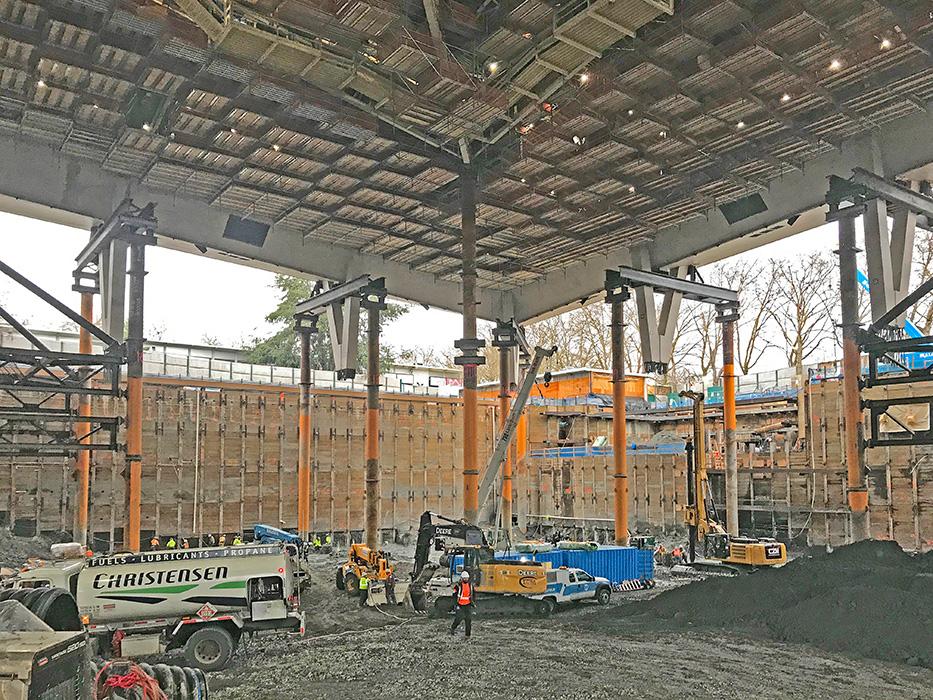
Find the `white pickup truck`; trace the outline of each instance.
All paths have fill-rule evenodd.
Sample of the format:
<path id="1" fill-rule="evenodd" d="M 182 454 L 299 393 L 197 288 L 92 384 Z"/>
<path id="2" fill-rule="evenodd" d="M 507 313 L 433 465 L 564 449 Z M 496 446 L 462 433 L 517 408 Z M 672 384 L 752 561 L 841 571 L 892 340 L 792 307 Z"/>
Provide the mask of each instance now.
<path id="1" fill-rule="evenodd" d="M 548 609 L 540 611 L 546 615 L 554 611 L 558 604 L 588 600 L 594 600 L 600 605 L 607 605 L 610 600 L 612 588 L 609 580 L 604 578 L 592 576 L 581 569 L 575 568 L 561 567 L 547 571 L 547 588 L 545 593 L 529 597 L 533 599 L 543 601 Z"/>

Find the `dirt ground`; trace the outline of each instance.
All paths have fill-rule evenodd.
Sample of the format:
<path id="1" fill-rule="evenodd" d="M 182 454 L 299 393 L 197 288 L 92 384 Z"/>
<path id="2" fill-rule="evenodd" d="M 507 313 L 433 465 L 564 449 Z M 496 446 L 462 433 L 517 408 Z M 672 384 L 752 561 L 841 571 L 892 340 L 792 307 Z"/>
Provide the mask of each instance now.
<path id="1" fill-rule="evenodd" d="M 933 669 L 846 656 L 807 645 L 777 643 L 739 634 L 695 628 L 687 621 L 663 621 L 652 627 L 637 619 L 604 626 L 599 621 L 648 595 L 644 592 L 614 593 L 610 611 L 587 603 L 563 609 L 549 619 L 476 620 L 472 639 L 448 635 L 449 621 L 414 616 L 399 609 L 383 612 L 373 609 L 359 610 L 355 600 L 334 590 L 332 572 L 337 558 L 319 557 L 320 570 L 305 597 L 309 628 L 305 639 L 277 637 L 256 638 L 240 649 L 231 668 L 210 677 L 212 696 L 218 700 L 295 700 L 307 698 L 459 698 L 584 699 L 631 697 L 652 698 L 916 698 L 933 699 Z M 683 584 L 663 577 L 653 594 Z"/>

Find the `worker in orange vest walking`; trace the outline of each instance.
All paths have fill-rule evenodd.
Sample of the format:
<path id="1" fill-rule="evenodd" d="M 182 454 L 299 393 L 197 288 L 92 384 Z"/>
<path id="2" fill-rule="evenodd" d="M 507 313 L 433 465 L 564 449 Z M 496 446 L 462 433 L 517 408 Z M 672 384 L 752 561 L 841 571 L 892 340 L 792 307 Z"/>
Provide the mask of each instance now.
<path id="1" fill-rule="evenodd" d="M 464 623 L 465 637 L 469 638 L 471 635 L 472 619 L 475 605 L 475 593 L 473 584 L 470 581 L 470 576 L 467 571 L 463 571 L 459 581 L 454 588 L 455 617 L 451 627 L 450 634 L 454 635 L 456 630 L 462 621 Z"/>

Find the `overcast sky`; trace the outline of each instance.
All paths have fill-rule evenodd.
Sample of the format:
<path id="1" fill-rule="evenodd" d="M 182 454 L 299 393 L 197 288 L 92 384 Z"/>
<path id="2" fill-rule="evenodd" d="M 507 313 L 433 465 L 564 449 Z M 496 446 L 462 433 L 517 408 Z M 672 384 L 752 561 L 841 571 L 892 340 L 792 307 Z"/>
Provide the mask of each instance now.
<path id="1" fill-rule="evenodd" d="M 174 342 L 195 344 L 214 337 L 223 345 L 238 346 L 270 329 L 263 318 L 278 303 L 271 273 L 232 263 L 155 247 L 148 249 L 145 308 L 145 326 L 148 337 Z M 75 257 L 88 238 L 84 231 L 7 214 L 0 213 L 0 258 L 57 297 L 78 309 L 78 295 L 71 290 L 71 273 Z M 426 346 L 447 349 L 462 335 L 461 315 L 413 305 L 409 313 L 389 326 L 384 333 L 384 342 L 395 347 Z M 58 329 L 64 321 L 59 314 L 3 275 L 0 279 L 0 304 L 33 328 Z M 782 257 L 835 248 L 836 228 L 828 225 L 769 245 L 742 255 L 765 262 L 769 257 Z"/>

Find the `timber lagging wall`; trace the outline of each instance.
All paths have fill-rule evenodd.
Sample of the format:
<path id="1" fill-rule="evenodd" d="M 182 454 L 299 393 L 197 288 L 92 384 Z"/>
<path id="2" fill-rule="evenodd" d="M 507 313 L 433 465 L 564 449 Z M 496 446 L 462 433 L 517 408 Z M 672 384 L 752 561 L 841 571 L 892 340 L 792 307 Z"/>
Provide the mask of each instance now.
<path id="1" fill-rule="evenodd" d="M 259 522 L 293 528 L 296 523 L 297 391 L 294 387 L 249 386 L 147 378 L 145 395 L 142 529 L 145 537 L 242 531 Z M 805 401 L 807 426 L 794 444 L 777 433 L 762 447 L 739 444 L 740 525 L 744 531 L 812 544 L 843 544 L 854 537 L 846 507 L 841 388 L 837 382 L 809 385 Z M 381 400 L 382 525 L 402 533 L 411 532 L 424 509 L 459 518 L 462 512 L 461 408 L 458 400 L 390 395 Z M 362 395 L 331 391 L 314 394 L 313 405 L 312 521 L 316 532 L 362 531 L 364 480 Z M 515 468 L 514 512 L 522 528 L 534 526 L 545 516 L 567 517 L 587 526 L 577 534 L 591 536 L 595 528 L 611 529 L 613 483 L 611 457 L 542 459 L 525 456 Z M 933 540 L 933 449 L 900 447 L 867 450 L 871 535 L 895 540 L 909 549 L 929 549 Z M 0 521 L 12 522 L 19 533 L 72 529 L 72 459 L 0 461 Z M 630 456 L 629 497 L 633 528 L 672 530 L 681 526 L 686 474 L 684 454 Z M 124 513 L 123 454 L 94 453 L 92 461 L 90 521 L 97 549 L 120 539 Z M 555 409 L 530 409 L 526 445 L 531 450 L 559 444 Z M 611 423 L 604 414 L 577 416 L 569 439 L 579 445 L 611 432 Z M 495 437 L 495 405 L 485 402 L 480 409 L 480 460 L 487 460 Z M 687 433 L 689 423 L 672 417 L 664 423 L 629 423 L 638 442 L 647 442 L 652 431 Z M 739 415 L 739 436 L 766 431 L 777 415 L 755 408 Z M 715 466 L 720 420 L 708 419 Z M 121 414 L 122 407 L 97 406 L 102 414 Z M 911 386 L 887 390 L 891 396 L 910 394 Z M 721 488 L 722 474 L 712 471 L 714 488 Z M 780 414 L 796 422 L 795 407 Z"/>
<path id="2" fill-rule="evenodd" d="M 197 532 L 240 532 L 260 522 L 288 528 L 297 525 L 297 389 L 289 387 L 250 386 L 145 378 L 141 530 L 146 540 L 153 534 L 187 536 Z M 458 517 L 462 512 L 462 481 L 461 406 L 457 400 L 399 395 L 381 397 L 382 527 L 407 532 L 427 509 Z M 359 531 L 363 528 L 364 459 L 364 396 L 339 391 L 314 394 L 312 408 L 312 529 L 321 532 Z M 0 515 L 21 532 L 69 530 L 72 524 L 73 460 L 10 460 L 0 471 Z M 90 523 L 97 547 L 121 540 L 124 508 L 123 455 L 99 452 L 92 455 Z M 494 407 L 480 405 L 480 459 L 487 459 L 494 437 Z M 122 407 L 100 408 L 122 414 Z"/>

